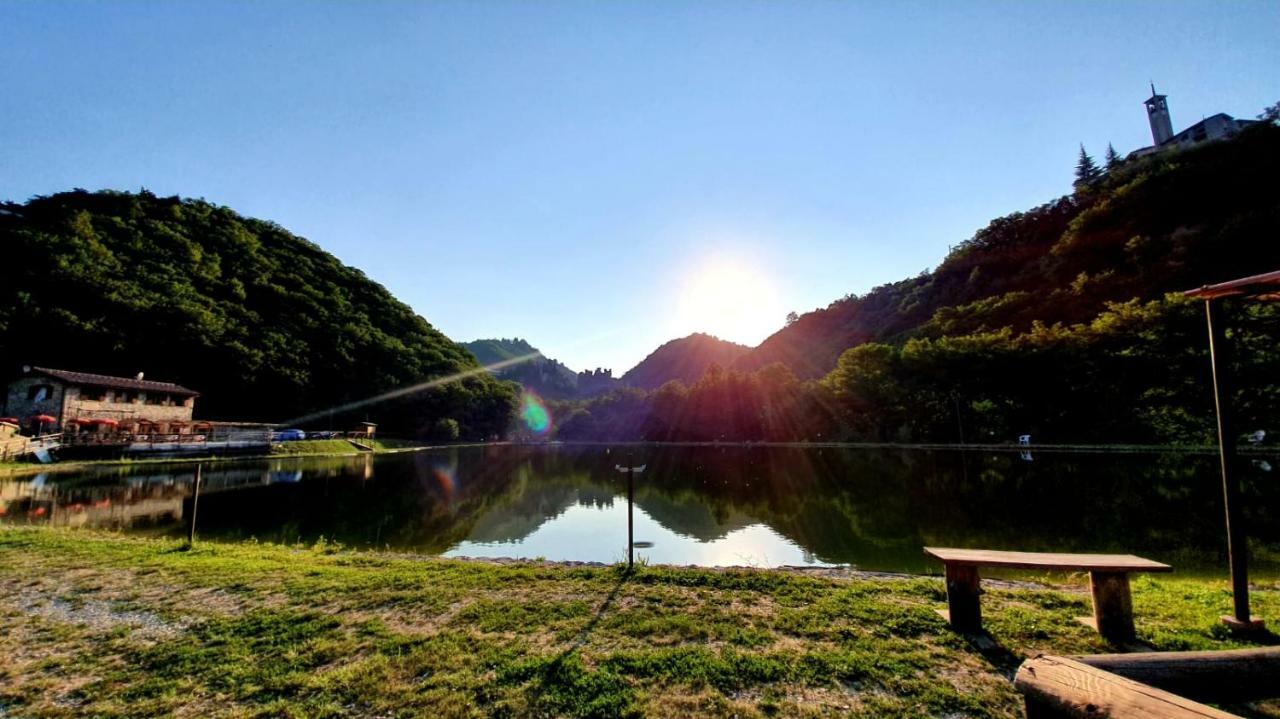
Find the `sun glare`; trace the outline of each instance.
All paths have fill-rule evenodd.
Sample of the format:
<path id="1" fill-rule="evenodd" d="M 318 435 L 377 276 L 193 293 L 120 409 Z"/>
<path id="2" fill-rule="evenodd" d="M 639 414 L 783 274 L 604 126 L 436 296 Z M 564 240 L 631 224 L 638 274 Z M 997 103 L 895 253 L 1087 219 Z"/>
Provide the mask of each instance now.
<path id="1" fill-rule="evenodd" d="M 754 346 L 782 326 L 787 312 L 782 306 L 773 283 L 766 274 L 749 265 L 735 259 L 715 258 L 702 264 L 687 277 L 680 291 L 675 320 L 675 331 L 682 335 L 694 332 L 704 332 L 726 340 Z"/>

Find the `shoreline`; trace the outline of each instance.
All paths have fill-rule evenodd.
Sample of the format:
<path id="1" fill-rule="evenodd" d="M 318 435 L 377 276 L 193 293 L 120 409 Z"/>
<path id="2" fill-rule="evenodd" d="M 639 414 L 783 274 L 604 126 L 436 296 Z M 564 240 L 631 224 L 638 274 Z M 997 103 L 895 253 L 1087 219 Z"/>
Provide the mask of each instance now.
<path id="1" fill-rule="evenodd" d="M 654 448 L 675 447 L 819 449 L 886 450 L 910 451 L 915 450 L 1018 453 L 1027 452 L 1058 453 L 1176 454 L 1199 455 L 1218 454 L 1217 445 L 1065 444 L 1029 444 L 881 443 L 817 442 L 617 441 L 509 441 L 430 444 L 375 449 L 370 452 L 356 450 L 336 452 L 282 452 L 263 454 L 218 454 L 199 456 L 156 457 L 71 460 L 45 464 L 21 462 L 0 463 L 0 480 L 27 474 L 70 471 L 92 467 L 98 467 L 292 459 L 379 455 L 500 446 L 531 447 L 650 447 Z M 1280 448 L 1239 446 L 1236 452 L 1242 456 L 1264 456 L 1280 452 Z"/>

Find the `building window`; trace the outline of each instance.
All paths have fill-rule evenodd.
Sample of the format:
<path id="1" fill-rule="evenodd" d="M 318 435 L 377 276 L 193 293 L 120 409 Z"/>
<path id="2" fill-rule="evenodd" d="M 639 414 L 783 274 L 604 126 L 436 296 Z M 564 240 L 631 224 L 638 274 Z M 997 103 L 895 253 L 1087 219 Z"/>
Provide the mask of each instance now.
<path id="1" fill-rule="evenodd" d="M 127 391 L 117 391 L 115 397 L 115 401 L 119 403 L 132 403 L 136 398 L 136 393 Z"/>
<path id="2" fill-rule="evenodd" d="M 51 385 L 34 385 L 29 388 L 27 400 L 33 402 L 44 402 L 50 398 L 52 391 Z"/>

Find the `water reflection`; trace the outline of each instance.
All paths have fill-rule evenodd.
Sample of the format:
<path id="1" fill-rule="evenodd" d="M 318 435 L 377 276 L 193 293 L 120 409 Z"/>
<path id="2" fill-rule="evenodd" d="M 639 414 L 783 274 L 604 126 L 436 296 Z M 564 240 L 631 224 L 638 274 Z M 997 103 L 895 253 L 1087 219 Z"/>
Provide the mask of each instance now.
<path id="1" fill-rule="evenodd" d="M 876 570 L 916 571 L 930 567 L 919 551 L 926 544 L 1056 551 L 1134 552 L 1172 563 L 1181 571 L 1226 572 L 1220 494 L 1213 456 L 1037 453 L 1033 462 L 1016 453 L 723 447 L 603 448 L 496 446 L 415 454 L 211 463 L 204 466 L 199 518 L 201 536 L 307 544 L 322 537 L 354 546 L 405 549 L 458 556 L 507 556 L 614 562 L 626 557 L 626 480 L 613 469 L 618 462 L 649 465 L 636 482 L 636 540 L 653 543 L 636 553 L 650 562 L 711 565 L 850 564 Z M 0 521 L 181 533 L 195 472 L 193 465 L 108 468 L 0 482 Z M 1277 575 L 1280 529 L 1273 516 L 1280 503 L 1280 484 L 1255 461 L 1246 465 L 1244 479 L 1256 575 Z"/>

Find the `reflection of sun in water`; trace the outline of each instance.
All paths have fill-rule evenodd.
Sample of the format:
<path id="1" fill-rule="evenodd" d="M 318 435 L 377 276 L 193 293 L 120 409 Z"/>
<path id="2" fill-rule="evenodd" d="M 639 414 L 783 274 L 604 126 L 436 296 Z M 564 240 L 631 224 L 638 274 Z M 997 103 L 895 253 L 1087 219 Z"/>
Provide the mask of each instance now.
<path id="1" fill-rule="evenodd" d="M 769 277 L 753 266 L 732 258 L 714 257 L 702 263 L 688 274 L 679 292 L 674 329 L 680 335 L 703 331 L 723 339 L 749 345 L 756 345 L 783 325 L 786 312 Z"/>

